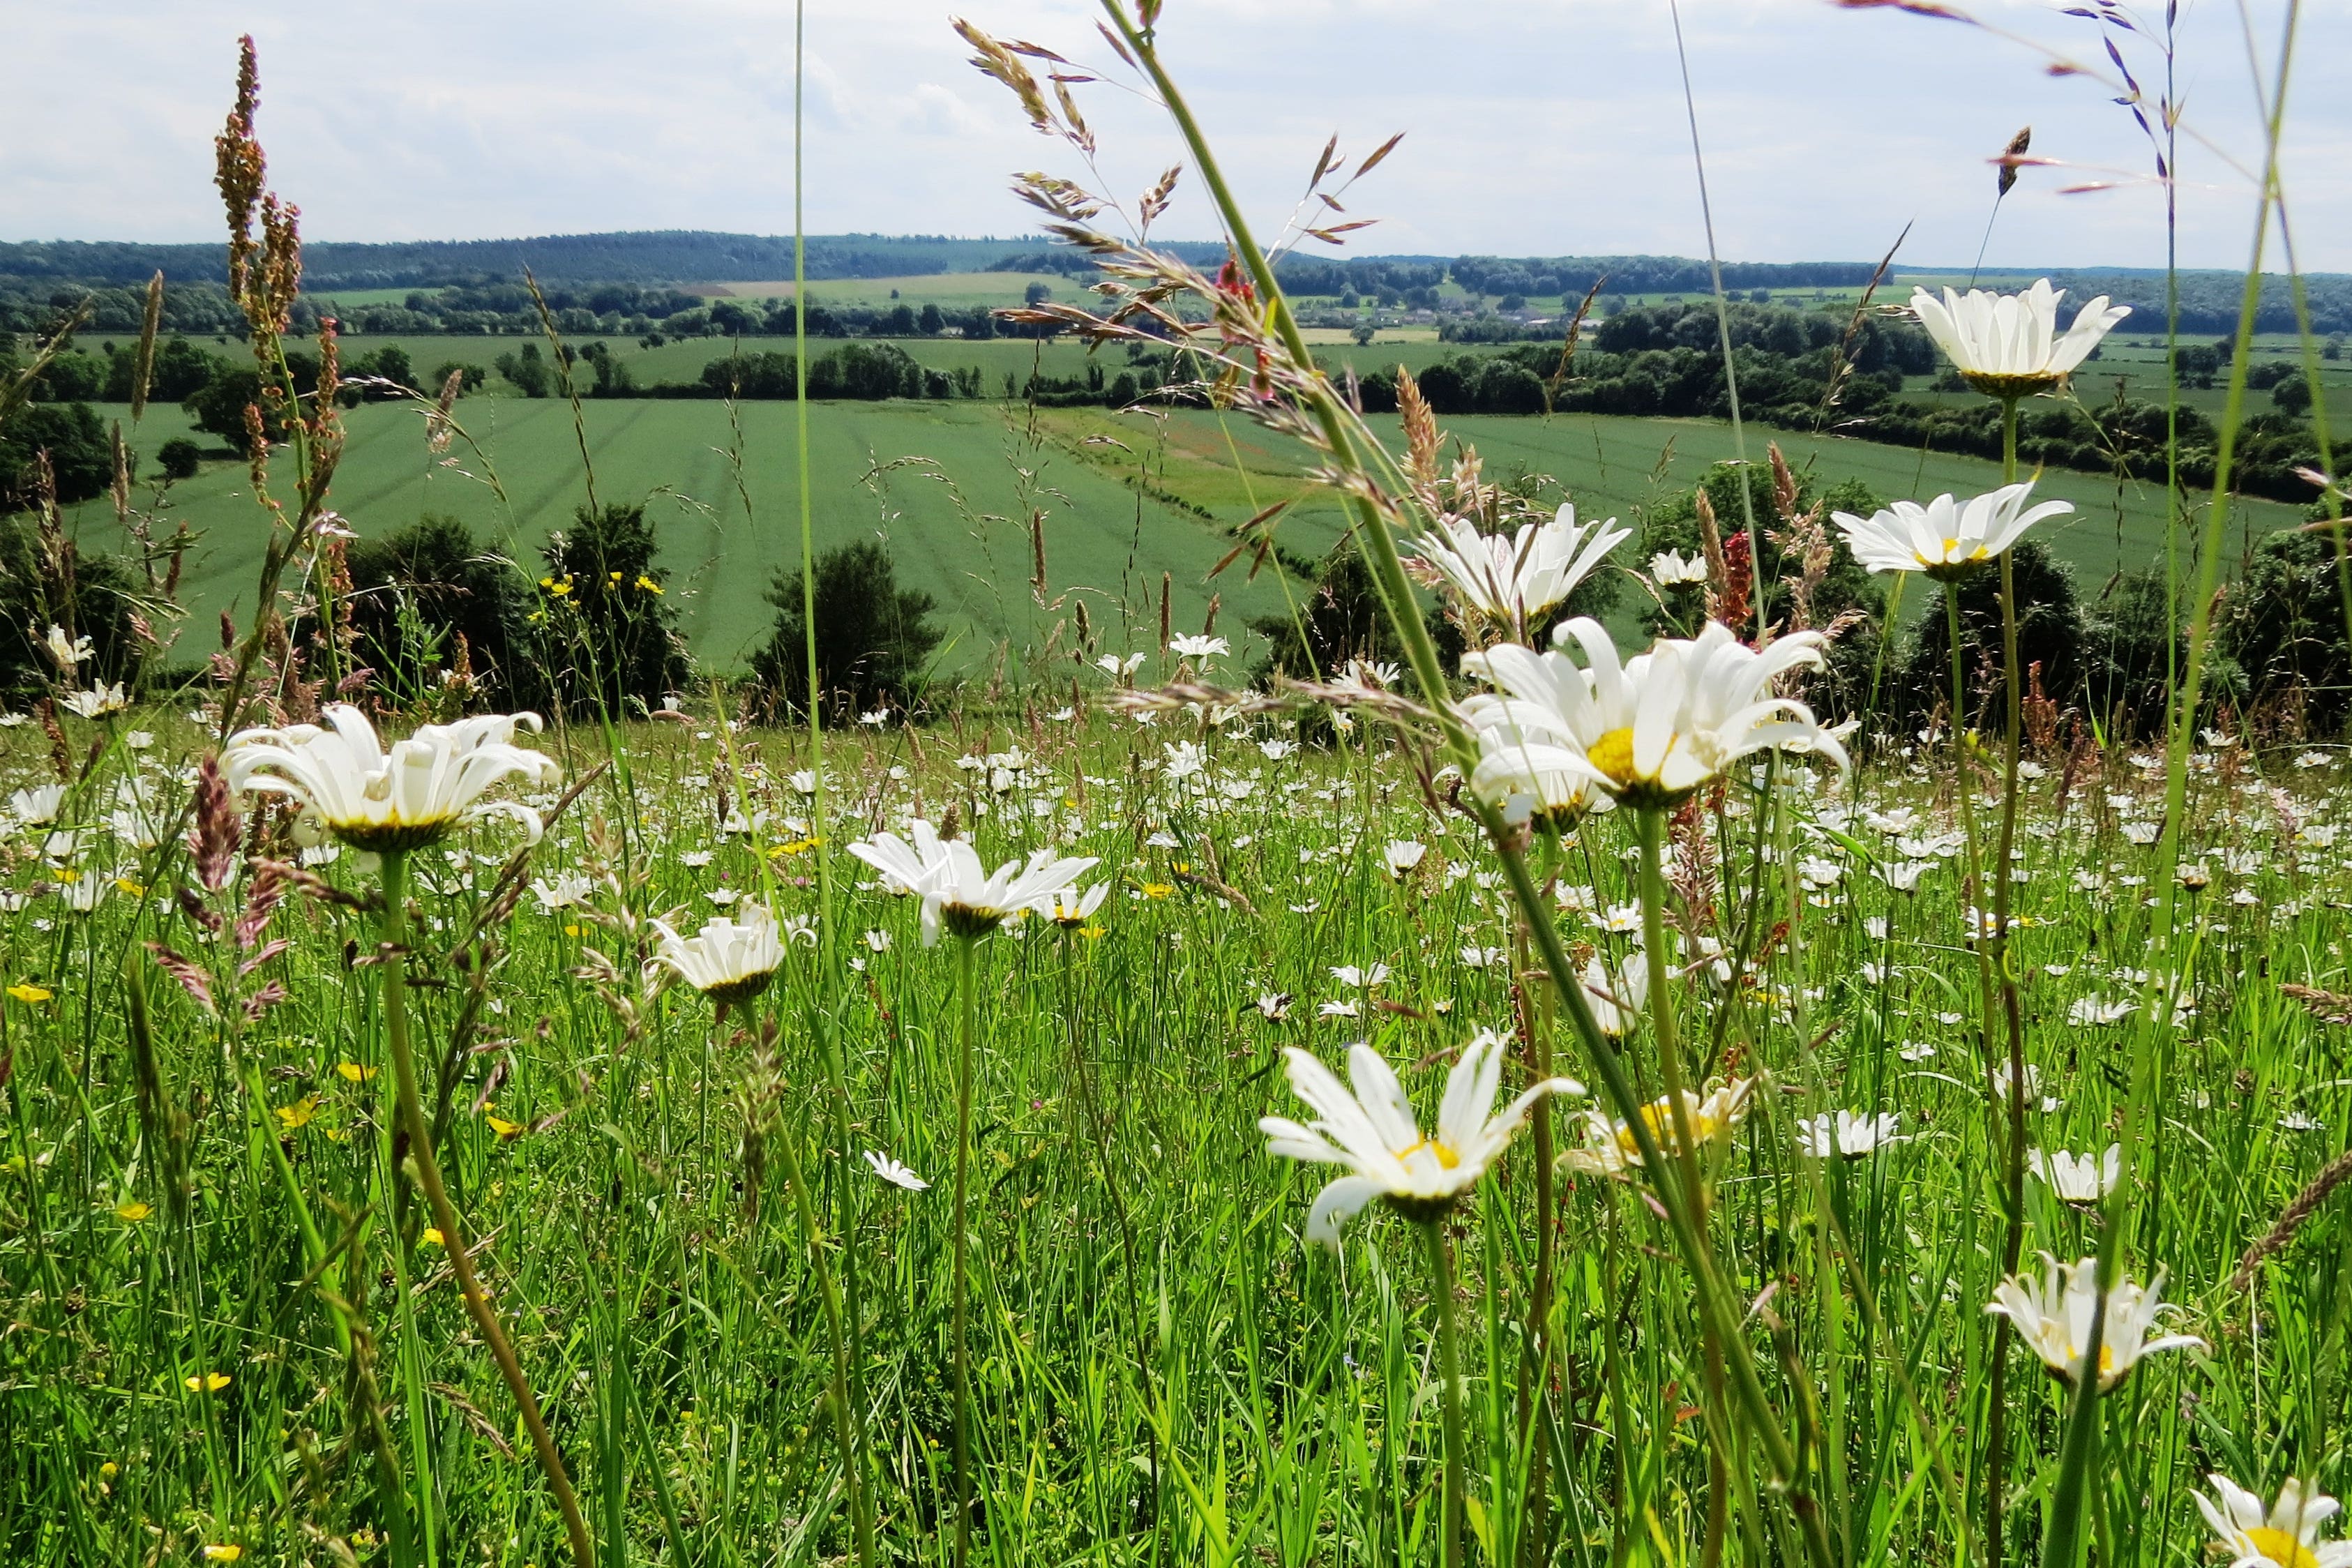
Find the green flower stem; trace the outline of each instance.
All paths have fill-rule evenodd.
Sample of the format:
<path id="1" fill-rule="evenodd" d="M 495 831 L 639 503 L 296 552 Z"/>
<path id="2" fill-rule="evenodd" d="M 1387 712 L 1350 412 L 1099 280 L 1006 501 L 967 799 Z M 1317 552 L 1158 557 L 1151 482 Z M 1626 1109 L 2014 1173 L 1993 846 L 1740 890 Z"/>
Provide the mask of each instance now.
<path id="1" fill-rule="evenodd" d="M 2000 1273 L 2014 1273 L 2021 1255 L 2024 1225 L 2025 1117 L 2024 1032 L 2016 968 L 2008 951 L 2012 882 L 2010 870 L 2019 805 L 2023 688 L 2019 652 L 2019 623 L 2012 548 L 2000 555 L 2004 670 L 2004 790 L 1999 833 L 1990 877 L 1990 930 L 1976 932 L 1981 967 L 1997 984 L 2008 1042 L 2007 1121 L 1999 1145 L 2002 1152 L 2004 1230 Z M 1997 1560 L 2002 1543 L 2003 1489 L 2006 1453 L 2008 1340 L 2014 1328 L 2004 1316 L 1995 1329 L 1988 1431 L 1985 1542 Z M 2016 482 L 2019 399 L 2002 399 L 2003 484 Z M 1984 1026 L 1989 1043 L 1993 1020 L 1988 1013 Z"/>
<path id="2" fill-rule="evenodd" d="M 781 1127 L 773 1141 L 806 1242 L 813 1275 L 818 1286 L 832 1362 L 828 1392 L 852 1519 L 856 1560 L 860 1568 L 871 1568 L 875 1562 L 874 1519 L 863 1457 L 862 1412 L 853 1404 L 849 1348 L 844 1327 L 842 1296 L 828 1261 L 828 1245 L 801 1163 L 793 1130 Z M 725 1008 L 721 1004 L 717 1016 L 723 1018 Z"/>
<path id="3" fill-rule="evenodd" d="M 956 1501 L 955 1568 L 966 1568 L 969 1560 L 971 1476 L 969 1447 L 968 1265 L 968 1200 L 973 1065 L 977 1030 L 976 958 L 978 936 L 958 939 L 958 973 L 961 1023 L 956 1073 L 957 1135 L 952 1226 L 952 1350 Z"/>
<path id="4" fill-rule="evenodd" d="M 1518 1427 L 1532 1436 L 1523 1505 L 1522 1561 L 1539 1562 L 1546 1558 L 1549 1542 L 1548 1523 L 1549 1446 L 1544 1439 L 1541 1412 L 1548 1408 L 1552 1346 L 1549 1332 L 1555 1286 L 1555 1152 L 1550 1096 L 1538 1097 L 1531 1111 L 1531 1138 L 1535 1165 L 1536 1261 L 1528 1301 Z M 1524 977 L 1518 986 L 1529 1058 L 1528 1080 L 1541 1083 L 1553 1076 L 1552 1053 L 1553 1005 L 1547 976 L 1528 973 L 1527 932 L 1522 920 L 1514 934 L 1514 970 Z"/>
<path id="5" fill-rule="evenodd" d="M 1640 891 L 1649 1007 L 1653 1034 L 1676 1146 L 1673 1156 L 1692 1222 L 1703 1238 L 1707 1230 L 1709 1205 L 1686 1098 L 1687 1089 L 1673 1004 L 1670 969 L 1665 957 L 1664 908 L 1666 896 L 1662 857 L 1668 816 L 1662 807 L 1644 806 L 1636 814 L 1640 853 Z M 1723 1340 L 1713 1316 L 1702 1313 L 1700 1322 L 1703 1360 L 1708 1398 L 1709 1488 L 1704 1562 L 1718 1561 L 1727 1514 L 1729 1479 L 1727 1436 L 1721 1418 L 1727 1406 Z"/>
<path id="6" fill-rule="evenodd" d="M 1442 1215 L 1422 1221 L 1430 1258 L 1438 1321 L 1444 1438 L 1444 1497 L 1440 1540 L 1443 1568 L 1459 1568 L 1463 1561 L 1463 1538 L 1465 1457 L 1462 1411 L 1454 1272 Z"/>
<path id="7" fill-rule="evenodd" d="M 1139 1270 L 1134 1226 L 1113 1169 L 1109 1122 L 1095 1088 L 1089 1060 L 1079 1030 L 1074 973 L 1074 936 L 1066 926 L 1059 934 L 1063 1011 L 1083 1118 L 1093 1134 L 1100 1180 L 1120 1236 L 1127 1313 L 1136 1362 L 1139 1396 L 1149 1405 L 1152 1372 L 1150 1342 L 1143 1326 L 1138 1287 Z M 1160 1474 L 1157 1426 L 1147 1426 L 1147 1439 L 1154 1487 Z M 1155 1542 L 1159 1535 L 1157 1507 L 1152 1514 Z"/>
<path id="8" fill-rule="evenodd" d="M 423 1113 L 405 1015 L 405 952 L 406 853 L 391 850 L 381 855 L 382 910 L 379 958 L 388 1050 L 394 1068 L 398 1117 L 409 1142 L 409 1157 L 458 1281 L 464 1303 L 517 1403 L 537 1458 L 563 1517 L 575 1568 L 593 1568 L 594 1550 L 576 1494 L 525 1374 L 472 1268 L 458 1216 L 444 1187 Z"/>

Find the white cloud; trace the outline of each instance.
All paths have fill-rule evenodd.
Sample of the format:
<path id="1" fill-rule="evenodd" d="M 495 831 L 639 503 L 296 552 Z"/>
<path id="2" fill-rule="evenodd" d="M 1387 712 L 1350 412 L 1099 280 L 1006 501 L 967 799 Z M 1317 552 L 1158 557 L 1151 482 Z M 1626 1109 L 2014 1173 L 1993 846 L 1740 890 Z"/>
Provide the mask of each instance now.
<path id="1" fill-rule="evenodd" d="M 312 237 L 358 239 L 478 237 L 652 226 L 788 230 L 791 212 L 791 10 L 771 0 L 582 0 L 324 7 L 306 0 L 16 0 L 8 27 L 17 58 L 59 67 L 16 72 L 0 107 L 0 217 L 7 237 L 213 238 L 210 138 L 225 110 L 238 30 L 252 29 L 263 47 L 262 128 L 277 187 L 302 205 Z M 1357 240 L 1360 252 L 1696 253 L 1704 248 L 1673 38 L 1664 6 L 1598 0 L 1171 0 L 1161 36 L 1171 64 L 1260 222 L 1279 223 L 1328 134 L 1359 155 L 1398 129 L 1407 142 L 1349 205 L 1383 223 Z M 2021 122 L 2068 171 L 2029 170 L 1991 237 L 1994 263 L 2161 265 L 2163 220 L 2141 133 L 2096 82 L 2045 76 L 2040 57 L 1985 32 L 1896 15 L 1843 13 L 1814 0 L 1687 0 L 1685 20 L 1723 253 L 1749 259 L 1869 258 L 1916 219 L 1907 260 L 1966 264 L 1984 233 L 1995 153 Z M 1010 234 L 1033 226 L 1004 187 L 1017 167 L 1084 172 L 1029 130 L 1003 91 L 969 70 L 943 9 L 911 0 L 815 0 L 809 10 L 808 214 L 812 229 Z M 2352 111 L 2318 65 L 2352 47 L 2352 0 L 2312 0 L 2285 167 L 2306 267 L 2352 269 Z M 2180 79 L 2193 126 L 2242 160 L 2258 149 L 2233 6 L 2186 8 Z M 2251 193 L 2219 156 L 2190 144 L 2182 151 L 2182 256 L 2189 265 L 2238 265 L 2247 250 Z M 1110 81 L 1082 89 L 1115 192 L 1140 191 L 1176 153 L 1165 125 L 1142 95 Z M 1093 0 L 962 0 L 982 24 L 1105 66 Z M 1988 16 L 2094 63 L 2101 59 L 2091 26 L 2042 4 L 1984 0 Z M 1212 228 L 1189 180 L 1160 233 L 1201 236 Z M 2107 170 L 2127 184 L 2105 195 L 2062 196 L 2056 187 Z"/>

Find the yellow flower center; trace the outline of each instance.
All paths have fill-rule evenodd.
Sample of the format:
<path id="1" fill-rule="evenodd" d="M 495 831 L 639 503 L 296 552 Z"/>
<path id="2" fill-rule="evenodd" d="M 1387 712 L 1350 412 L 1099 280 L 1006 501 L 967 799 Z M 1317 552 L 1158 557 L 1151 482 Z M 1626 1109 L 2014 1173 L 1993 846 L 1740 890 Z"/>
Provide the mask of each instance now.
<path id="1" fill-rule="evenodd" d="M 1942 542 L 1941 563 L 1958 564 L 1966 562 L 1975 562 L 1986 559 L 1989 552 L 1984 543 L 1980 541 L 1972 551 L 1964 555 L 1960 553 L 1963 541 L 1956 538 L 1947 538 Z"/>
<path id="2" fill-rule="evenodd" d="M 1425 1138 L 1400 1153 L 1400 1160 L 1407 1160 L 1424 1149 L 1433 1153 L 1442 1168 L 1451 1170 L 1457 1168 L 1460 1163 L 1459 1155 L 1450 1145 L 1439 1140 Z"/>
<path id="3" fill-rule="evenodd" d="M 1610 731 L 1600 737 L 1588 750 L 1587 756 L 1595 768 L 1615 783 L 1622 785 L 1635 780 L 1633 729 L 1629 726 Z"/>
<path id="4" fill-rule="evenodd" d="M 2315 1553 L 2294 1536 L 2284 1531 L 2263 1526 L 2246 1531 L 2246 1537 L 2262 1556 L 2284 1568 L 2317 1568 L 2318 1559 Z"/>

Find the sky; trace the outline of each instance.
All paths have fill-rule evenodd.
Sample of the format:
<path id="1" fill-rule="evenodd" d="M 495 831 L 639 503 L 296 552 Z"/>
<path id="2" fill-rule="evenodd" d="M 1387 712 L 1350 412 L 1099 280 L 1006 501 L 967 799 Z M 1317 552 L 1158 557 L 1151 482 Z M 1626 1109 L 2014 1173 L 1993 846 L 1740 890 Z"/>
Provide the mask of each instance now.
<path id="1" fill-rule="evenodd" d="M 0 239 L 210 240 L 221 233 L 210 147 L 231 95 L 236 35 L 250 30 L 261 48 L 261 135 L 275 187 L 301 206 L 311 239 L 476 238 L 662 227 L 789 234 L 793 218 L 793 7 L 781 0 L 0 0 L 0 31 L 21 63 L 0 102 Z M 1399 151 L 1345 198 L 1349 216 L 1380 220 L 1350 238 L 1349 254 L 1705 254 L 1706 245 L 1667 0 L 1166 0 L 1162 49 L 1263 237 L 1286 221 L 1327 137 L 1358 158 L 1399 131 Z M 1899 263 L 1968 266 L 1985 237 L 1998 151 L 2021 124 L 2060 168 L 2030 168 L 1991 227 L 1992 267 L 2162 266 L 2165 218 L 2147 139 L 2118 96 L 2096 29 L 2052 4 L 1967 0 L 1984 27 L 1810 0 L 1684 0 L 1682 16 L 1720 254 L 1741 260 L 1875 259 L 1911 224 Z M 1015 169 L 1089 176 L 1072 149 L 1031 132 L 1007 93 L 973 71 L 939 0 L 809 0 L 806 20 L 805 198 L 807 231 L 1015 235 L 1035 227 L 1006 186 Z M 2181 0 L 2176 73 L 2181 117 L 2179 252 L 2184 266 L 2242 268 L 2248 256 L 2261 139 L 2247 42 L 2235 0 Z M 2299 260 L 2307 270 L 2352 270 L 2352 96 L 2333 89 L 2352 47 L 2352 0 L 2305 0 L 2282 166 Z M 1096 36 L 1097 0 L 963 0 L 971 19 L 999 36 L 1039 42 L 1106 74 L 1076 90 L 1098 135 L 1100 187 L 1130 202 L 1179 154 L 1166 121 Z M 2165 68 L 2154 39 L 2116 33 L 2154 117 Z M 1214 237 L 1190 178 L 1158 231 L 1171 239 Z M 2243 0 L 2264 60 L 2275 60 L 2282 0 Z M 2053 57 L 2096 68 L 2111 79 L 2049 74 Z"/>

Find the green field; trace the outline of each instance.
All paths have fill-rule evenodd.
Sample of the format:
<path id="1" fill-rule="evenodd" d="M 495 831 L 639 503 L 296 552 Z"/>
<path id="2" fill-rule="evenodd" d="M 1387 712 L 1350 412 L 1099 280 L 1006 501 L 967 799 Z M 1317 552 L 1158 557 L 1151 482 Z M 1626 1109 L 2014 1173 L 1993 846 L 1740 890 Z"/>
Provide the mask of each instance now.
<path id="1" fill-rule="evenodd" d="M 1021 305 L 1030 283 L 1043 283 L 1060 300 L 1077 298 L 1083 291 L 1083 282 L 1057 274 L 1007 272 L 932 274 L 870 279 L 814 279 L 807 285 L 812 299 L 831 305 L 884 309 L 901 301 L 919 308 L 925 303 L 935 303 L 947 310 Z M 727 280 L 688 284 L 683 291 L 709 298 L 779 300 L 790 299 L 795 291 L 792 279 L 774 280 Z"/>
<path id="2" fill-rule="evenodd" d="M 1559 480 L 1583 514 L 1616 515 L 1633 522 L 1669 492 L 1693 485 L 1708 466 L 1736 456 L 1730 427 L 1717 421 L 1564 415 L 1551 419 L 1481 416 L 1444 420 L 1446 433 L 1478 448 L 1492 477 L 1507 477 L 1522 468 Z M 1321 539 L 1338 527 L 1335 504 L 1299 478 L 1305 454 L 1237 419 L 1222 427 L 1213 416 L 1185 413 L 1170 421 L 1170 488 L 1237 522 L 1275 499 L 1297 497 L 1300 504 L 1285 529 L 1307 525 Z M 2073 501 L 2077 513 L 2036 529 L 2093 590 L 2116 570 L 2134 570 L 2159 558 L 2165 510 L 2161 493 L 2074 472 L 2052 472 L 2040 480 L 2040 494 Z M 1812 437 L 1752 426 L 1748 433 L 1748 456 L 1762 461 L 1767 444 L 1777 441 L 1794 468 L 1827 481 L 1860 479 L 1885 499 L 1974 493 L 2000 484 L 1997 463 L 1832 437 Z M 2273 501 L 2242 500 L 2234 509 L 2245 533 L 2257 536 L 2299 521 L 2295 510 Z M 1132 430 L 1107 413 L 1070 411 L 1075 427 Z M 1235 472 L 1224 440 L 1228 427 L 1247 472 L 1247 484 Z M 1393 420 L 1376 419 L 1384 437 L 1395 438 Z"/>
<path id="3" fill-rule="evenodd" d="M 1005 638 L 1017 649 L 1041 647 L 1082 590 L 1095 627 L 1114 645 L 1153 646 L 1161 574 L 1172 576 L 1177 626 L 1197 631 L 1213 591 L 1224 594 L 1220 630 L 1237 635 L 1241 617 L 1281 607 L 1272 579 L 1205 583 L 1207 571 L 1230 545 L 1213 523 L 1128 489 L 1116 475 L 1054 445 L 1025 449 L 1003 406 L 988 404 L 813 404 L 815 537 L 820 549 L 877 531 L 891 540 L 903 580 L 935 595 L 954 640 L 945 658 L 952 668 L 982 669 Z M 718 668 L 740 668 L 766 635 L 772 615 L 761 597 L 777 568 L 797 561 L 800 547 L 792 404 L 744 405 L 744 479 L 755 514 L 748 523 L 724 455 L 730 435 L 721 404 L 630 400 L 584 405 L 599 499 L 646 502 L 665 535 L 664 561 L 674 575 L 670 597 L 698 656 Z M 332 503 L 362 536 L 392 531 L 431 510 L 466 519 L 482 538 L 522 554 L 566 520 L 587 494 L 568 406 L 560 400 L 479 399 L 464 403 L 460 415 L 490 459 L 445 469 L 425 453 L 418 413 L 381 404 L 355 410 Z M 173 492 L 174 507 L 205 535 L 188 569 L 187 599 L 200 626 L 224 608 L 247 609 L 263 534 L 242 464 L 220 459 Z M 1031 508 L 1045 510 L 1051 609 L 1032 603 Z M 146 452 L 185 428 L 184 416 L 169 408 L 152 411 L 137 444 Z M 86 540 L 113 537 L 112 514 L 102 500 L 77 510 Z M 919 460 L 866 483 L 869 470 L 903 458 Z"/>
<path id="4" fill-rule="evenodd" d="M 1083 591 L 1094 626 L 1128 647 L 1155 643 L 1160 578 L 1170 576 L 1178 627 L 1197 629 L 1213 593 L 1223 596 L 1219 627 L 1247 653 L 1242 621 L 1284 609 L 1283 588 L 1271 574 L 1207 576 L 1231 545 L 1228 530 L 1276 499 L 1298 498 L 1279 535 L 1289 550 L 1317 556 L 1336 542 L 1341 521 L 1334 504 L 1301 479 L 1307 454 L 1241 418 L 1185 410 L 1163 419 L 1089 409 L 1043 411 L 1033 427 L 1003 404 L 813 404 L 815 537 L 820 549 L 873 531 L 890 539 L 904 578 L 937 598 L 953 637 L 945 664 L 968 672 L 986 668 L 998 645 L 1039 648 Z M 762 595 L 776 570 L 799 559 L 792 405 L 743 405 L 744 479 L 754 513 L 748 522 L 724 454 L 730 438 L 724 406 L 714 402 L 615 400 L 583 405 L 600 500 L 646 500 L 661 527 L 681 626 L 698 657 L 714 668 L 740 668 L 766 635 L 772 615 Z M 464 518 L 483 539 L 524 557 L 586 499 L 569 406 L 558 399 L 474 398 L 460 412 L 488 460 L 443 468 L 425 452 L 417 411 L 379 405 L 354 410 L 333 504 L 362 535 L 392 531 L 431 510 Z M 1717 422 L 1564 416 L 1551 420 L 1475 416 L 1445 421 L 1449 435 L 1476 446 L 1495 476 L 1528 469 L 1558 479 L 1583 512 L 1637 521 L 1662 498 L 1734 454 L 1729 428 Z M 186 597 L 198 625 L 248 605 L 261 537 L 242 464 L 221 458 L 172 493 L 172 505 L 205 536 L 189 566 Z M 2093 593 L 2113 574 L 2161 558 L 2162 498 L 2083 474 L 2052 473 L 2042 491 L 2075 502 L 2077 515 L 2040 530 Z M 1830 480 L 1858 478 L 1885 498 L 1976 491 L 1998 484 L 1997 466 L 1979 459 L 1754 428 L 1748 447 L 1758 461 L 1775 438 L 1798 468 Z M 1027 517 L 1044 510 L 1051 609 L 1033 602 Z M 2288 506 L 2242 502 L 2235 544 L 2297 521 Z M 133 445 L 147 453 L 187 426 L 177 408 L 152 409 Z M 112 538 L 111 513 L 102 500 L 77 510 L 87 534 Z M 1211 512 L 1213 521 L 1160 498 L 1171 495 Z"/>

